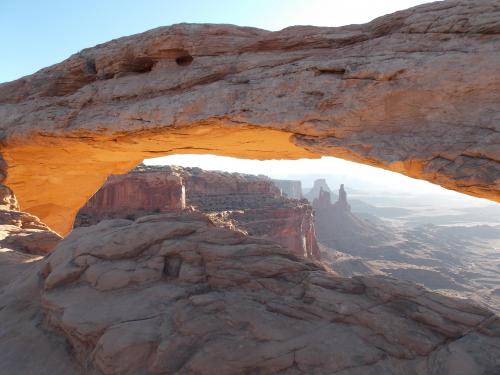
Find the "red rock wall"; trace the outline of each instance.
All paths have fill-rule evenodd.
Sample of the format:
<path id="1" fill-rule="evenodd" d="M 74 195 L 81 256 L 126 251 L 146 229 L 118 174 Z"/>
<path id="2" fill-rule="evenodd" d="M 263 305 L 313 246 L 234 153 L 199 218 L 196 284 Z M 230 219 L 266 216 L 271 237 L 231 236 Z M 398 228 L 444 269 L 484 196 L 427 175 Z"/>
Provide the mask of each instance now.
<path id="1" fill-rule="evenodd" d="M 277 242 L 286 247 L 294 254 L 308 258 L 320 260 L 320 253 L 315 233 L 313 212 L 311 206 L 307 204 L 299 203 L 294 207 L 271 208 L 265 209 L 254 209 L 242 211 L 234 211 L 229 217 L 237 222 L 239 228 L 245 230 L 249 235 L 271 240 Z"/>
<path id="2" fill-rule="evenodd" d="M 281 196 L 280 189 L 276 187 L 268 177 L 236 173 L 232 173 L 216 171 L 207 171 L 197 168 L 162 167 L 169 172 L 179 174 L 183 179 L 189 196 L 193 196 L 197 194 L 206 195 L 233 194 L 254 194 L 276 196 Z M 155 167 L 145 167 L 151 169 Z"/>
<path id="3" fill-rule="evenodd" d="M 185 208 L 185 188 L 181 177 L 163 172 L 150 172 L 146 173 L 133 173 L 109 176 L 102 188 L 96 192 L 82 209 L 78 213 L 75 226 L 79 226 L 87 224 L 93 224 L 105 218 L 133 216 L 140 213 L 162 212 L 181 209 Z"/>

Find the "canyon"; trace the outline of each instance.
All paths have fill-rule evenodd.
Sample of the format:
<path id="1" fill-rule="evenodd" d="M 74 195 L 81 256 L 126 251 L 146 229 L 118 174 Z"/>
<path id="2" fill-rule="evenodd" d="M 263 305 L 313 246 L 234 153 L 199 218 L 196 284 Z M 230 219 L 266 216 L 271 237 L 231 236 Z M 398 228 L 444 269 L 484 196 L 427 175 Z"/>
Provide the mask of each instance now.
<path id="1" fill-rule="evenodd" d="M 498 252 L 500 248 L 500 207 L 494 207 L 487 223 L 475 223 L 473 215 L 466 210 L 463 216 L 456 215 L 442 218 L 440 224 L 432 224 L 427 221 L 431 218 L 423 216 L 422 223 L 412 223 L 412 220 L 419 220 L 420 213 L 418 209 L 406 207 L 403 211 L 389 207 L 376 207 L 359 200 L 353 200 L 354 212 L 347 198 L 347 194 L 342 184 L 336 202 L 332 203 L 331 191 L 325 179 L 317 179 L 307 195 L 312 202 L 314 210 L 314 225 L 323 261 L 341 276 L 356 276 L 383 275 L 403 280 L 416 282 L 428 288 L 447 295 L 470 299 L 500 313 L 500 284 Z M 492 216 L 497 212 L 498 220 Z M 462 221 L 454 222 L 460 217 Z M 367 215 L 366 210 L 373 212 Z"/>
<path id="2" fill-rule="evenodd" d="M 109 176 L 102 188 L 95 193 L 84 207 L 77 213 L 75 227 L 94 224 L 104 219 L 119 218 L 134 219 L 147 214 L 182 210 L 187 205 L 211 216 L 219 225 L 242 231 L 249 235 L 274 241 L 289 249 L 293 254 L 319 260 L 320 254 L 314 230 L 312 207 L 306 202 L 287 198 L 276 185 L 276 182 L 267 177 L 215 171 L 207 171 L 196 168 L 187 168 L 167 166 L 149 166 L 141 165 L 126 174 Z"/>
<path id="3" fill-rule="evenodd" d="M 500 93 L 500 6 L 488 0 L 447 0 L 423 5 L 375 19 L 367 24 L 332 28 L 297 26 L 275 32 L 231 25 L 184 24 L 162 27 L 85 49 L 62 62 L 15 81 L 0 84 L 0 364 L 7 375 L 272 374 L 361 374 L 458 375 L 495 374 L 500 371 L 500 315 L 478 303 L 430 291 L 422 286 L 381 274 L 344 276 L 324 262 L 313 244 L 313 209 L 307 201 L 293 200 L 267 178 L 178 168 L 155 170 L 140 165 L 134 173 L 126 174 L 146 158 L 179 153 L 214 154 L 257 159 L 291 159 L 331 155 L 395 171 L 471 195 L 500 202 L 500 125 L 498 108 Z M 354 225 L 374 228 L 352 213 L 344 189 L 340 189 L 337 204 L 319 184 L 316 210 L 329 221 L 331 207 Z M 318 238 L 327 238 L 327 228 L 316 224 Z"/>
<path id="4" fill-rule="evenodd" d="M 444 294 L 471 299 L 498 312 L 500 308 L 500 279 L 497 275 L 496 240 L 500 240 L 500 227 L 482 225 L 457 227 L 423 225 L 417 226 L 405 223 L 397 227 L 385 218 L 372 214 L 365 218 L 362 211 L 368 207 L 377 213 L 380 208 L 358 200 L 353 201 L 354 209 L 361 212 L 354 213 L 343 184 L 337 193 L 332 191 L 324 178 L 315 180 L 312 189 L 305 193 L 310 202 L 288 198 L 288 194 L 302 196 L 301 182 L 292 180 L 275 180 L 262 175 L 254 175 L 169 166 L 147 166 L 142 164 L 125 175 L 111 175 L 101 188 L 77 214 L 75 227 L 94 225 L 103 220 L 118 218 L 133 220 L 149 214 L 179 212 L 185 208 L 206 213 L 217 226 L 241 231 L 250 236 L 273 241 L 288 249 L 293 254 L 315 260 L 321 260 L 338 274 L 346 277 L 357 276 L 383 275 L 416 282 Z M 418 213 L 407 208 L 405 214 L 411 217 Z M 290 189 L 284 194 L 284 187 Z"/>

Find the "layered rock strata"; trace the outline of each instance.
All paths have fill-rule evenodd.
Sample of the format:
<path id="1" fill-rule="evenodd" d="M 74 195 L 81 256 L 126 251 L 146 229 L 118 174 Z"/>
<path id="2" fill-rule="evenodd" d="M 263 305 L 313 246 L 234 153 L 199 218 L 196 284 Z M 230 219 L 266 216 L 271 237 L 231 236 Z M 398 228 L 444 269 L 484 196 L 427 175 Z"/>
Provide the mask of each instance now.
<path id="1" fill-rule="evenodd" d="M 0 125 L 1 153 L 7 164 L 2 167 L 2 175 L 7 175 L 6 184 L 16 193 L 22 209 L 39 217 L 58 232 L 67 234 L 77 211 L 110 174 L 124 173 L 145 158 L 178 153 L 206 153 L 260 159 L 335 156 L 384 168 L 480 197 L 500 201 L 500 134 L 499 130 L 500 62 L 500 9 L 494 0 L 449 0 L 426 4 L 379 18 L 366 24 L 331 28 L 325 27 L 297 26 L 274 32 L 238 26 L 180 24 L 118 39 L 83 50 L 60 63 L 18 80 L 0 85 Z"/>
<path id="2" fill-rule="evenodd" d="M 62 238 L 56 233 L 52 231 L 36 217 L 28 213 L 19 211 L 16 198 L 10 189 L 0 186 L 0 288 L 4 287 L 23 272 L 33 268 L 31 263 L 53 250 Z"/>
<path id="3" fill-rule="evenodd" d="M 205 171 L 199 168 L 188 168 L 164 166 L 149 166 L 141 165 L 125 175 L 111 176 L 103 186 L 78 213 L 75 226 L 85 226 L 97 223 L 105 218 L 136 218 L 149 213 L 178 210 L 186 204 L 192 206 L 197 210 L 211 215 L 214 220 L 222 226 L 240 230 L 250 235 L 275 241 L 286 247 L 294 254 L 314 259 L 320 259 L 320 254 L 315 235 L 312 207 L 307 202 L 285 198 L 269 177 L 214 171 Z"/>
<path id="4" fill-rule="evenodd" d="M 109 176 L 103 186 L 97 191 L 77 214 L 75 226 L 91 225 L 107 218 L 117 218 L 138 217 L 149 213 L 181 210 L 185 208 L 185 186 L 181 177 L 173 173 L 168 174 L 160 171 L 152 171 L 148 173 L 133 173 Z"/>
<path id="5" fill-rule="evenodd" d="M 28 213 L 19 211 L 19 209 L 16 198 L 10 189 L 0 186 L 0 250 L 2 253 L 0 263 L 9 257 L 20 258 L 25 258 L 24 254 L 43 255 L 49 253 L 57 244 L 62 239 L 59 235 L 51 230 L 36 217 Z"/>

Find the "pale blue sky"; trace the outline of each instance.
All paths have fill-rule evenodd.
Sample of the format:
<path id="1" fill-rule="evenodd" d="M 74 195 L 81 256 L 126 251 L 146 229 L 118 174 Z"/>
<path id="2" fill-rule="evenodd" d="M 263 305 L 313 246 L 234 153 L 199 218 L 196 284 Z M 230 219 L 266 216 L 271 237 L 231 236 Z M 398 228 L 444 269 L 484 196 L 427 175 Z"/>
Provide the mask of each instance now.
<path id="1" fill-rule="evenodd" d="M 215 0 L 0 0 L 0 45 L 3 52 L 0 61 L 0 82 L 10 81 L 32 73 L 42 68 L 61 61 L 82 49 L 119 37 L 142 32 L 155 27 L 184 22 L 215 23 L 228 23 L 274 30 L 297 24 L 306 24 L 324 26 L 337 26 L 354 23 L 363 23 L 382 15 L 426 2 L 425 0 Z"/>

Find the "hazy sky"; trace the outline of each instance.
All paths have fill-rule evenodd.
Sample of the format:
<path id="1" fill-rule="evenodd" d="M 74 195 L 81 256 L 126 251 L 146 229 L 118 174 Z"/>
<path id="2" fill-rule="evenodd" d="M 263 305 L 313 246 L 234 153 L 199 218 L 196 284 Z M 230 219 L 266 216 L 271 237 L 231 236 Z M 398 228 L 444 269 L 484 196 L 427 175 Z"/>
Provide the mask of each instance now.
<path id="1" fill-rule="evenodd" d="M 421 196 L 436 195 L 436 199 L 442 199 L 443 206 L 475 205 L 490 205 L 494 202 L 469 196 L 434 185 L 426 181 L 414 179 L 403 175 L 385 170 L 332 157 L 324 157 L 320 159 L 280 160 L 270 160 L 264 161 L 248 160 L 211 155 L 182 155 L 181 154 L 145 160 L 147 165 L 178 165 L 188 167 L 199 167 L 206 170 L 221 170 L 251 174 L 262 174 L 273 178 L 282 179 L 292 178 L 302 180 L 304 188 L 311 187 L 313 179 L 320 177 L 326 178 L 329 182 L 332 189 L 337 189 L 339 183 L 345 183 L 347 187 L 368 191 L 374 194 L 389 193 L 398 195 Z"/>
<path id="2" fill-rule="evenodd" d="M 276 178 L 286 179 L 287 177 L 301 175 L 334 175 L 348 179 L 356 179 L 360 186 L 364 180 L 367 186 L 371 186 L 379 190 L 397 190 L 409 192 L 417 191 L 421 193 L 438 191 L 442 189 L 425 181 L 412 179 L 402 175 L 361 164 L 355 163 L 332 157 L 324 157 L 320 159 L 276 160 L 259 161 L 255 160 L 245 160 L 234 158 L 211 155 L 174 155 L 163 157 L 147 160 L 145 164 L 156 165 L 168 164 L 202 168 L 208 170 L 216 170 L 223 169 L 230 172 L 237 172 L 251 174 L 261 174 Z"/>
<path id="3" fill-rule="evenodd" d="M 0 82 L 10 81 L 32 73 L 42 68 L 61 61 L 80 50 L 112 39 L 145 31 L 157 27 L 183 22 L 216 23 L 228 23 L 277 30 L 293 25 L 338 26 L 355 23 L 363 23 L 382 15 L 427 2 L 420 0 L 78 0 L 0 0 L 0 43 L 2 50 L 2 58 L 0 62 Z"/>

